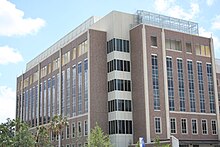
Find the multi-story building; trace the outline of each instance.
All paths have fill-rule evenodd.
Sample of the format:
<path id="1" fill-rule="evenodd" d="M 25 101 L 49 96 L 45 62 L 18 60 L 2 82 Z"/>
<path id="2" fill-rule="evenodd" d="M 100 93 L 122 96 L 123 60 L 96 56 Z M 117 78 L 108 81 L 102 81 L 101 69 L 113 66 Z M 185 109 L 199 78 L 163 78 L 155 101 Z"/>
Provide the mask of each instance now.
<path id="1" fill-rule="evenodd" d="M 215 66 L 214 50 L 212 38 L 205 38 L 198 35 L 198 24 L 193 22 L 183 20 L 144 11 L 139 11 L 135 14 L 130 14 L 114 11 L 102 18 L 92 17 L 87 20 L 27 64 L 26 68 L 26 72 L 17 78 L 17 95 L 16 116 L 30 124 L 33 131 L 38 125 L 43 125 L 48 123 L 54 115 L 59 114 L 68 118 L 69 124 L 63 131 L 62 140 L 63 146 L 70 147 L 80 147 L 84 145 L 90 131 L 97 122 L 104 132 L 109 134 L 112 144 L 116 147 L 126 147 L 130 144 L 137 142 L 139 137 L 143 137 L 147 143 L 152 143 L 157 136 L 162 140 L 169 140 L 171 135 L 179 139 L 181 146 L 214 146 L 219 144 L 220 136 L 218 133 L 220 130 L 219 107 Z M 54 145 L 58 142 L 55 135 L 51 135 L 51 140 Z"/>

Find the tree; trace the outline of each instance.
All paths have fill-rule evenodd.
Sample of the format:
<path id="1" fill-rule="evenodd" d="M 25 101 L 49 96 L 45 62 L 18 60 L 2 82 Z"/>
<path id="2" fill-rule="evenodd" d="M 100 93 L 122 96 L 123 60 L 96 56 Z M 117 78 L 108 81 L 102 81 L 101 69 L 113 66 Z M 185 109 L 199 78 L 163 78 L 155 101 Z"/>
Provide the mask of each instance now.
<path id="1" fill-rule="evenodd" d="M 88 139 L 88 143 L 87 147 L 110 147 L 112 146 L 110 140 L 109 136 L 104 134 L 103 130 L 99 127 L 97 123 L 96 122 L 95 128 L 91 130 L 91 134 L 90 132 Z"/>
<path id="2" fill-rule="evenodd" d="M 43 147 L 47 146 L 50 146 L 49 131 L 47 127 L 43 126 L 39 126 L 38 125 L 36 134 L 35 138 L 36 142 L 36 146 L 45 146 Z"/>
<path id="3" fill-rule="evenodd" d="M 50 123 L 50 130 L 57 135 L 59 135 L 59 147 L 63 146 L 62 145 L 61 139 L 61 135 L 63 127 L 67 126 L 68 124 L 67 119 L 65 116 L 64 118 L 60 115 L 55 115 Z"/>
<path id="4" fill-rule="evenodd" d="M 19 119 L 14 120 L 7 119 L 7 122 L 0 125 L 0 146 L 4 147 L 8 147 L 12 146 L 17 147 L 24 146 L 24 147 L 28 146 L 29 147 L 33 147 L 34 145 L 34 138 L 30 132 L 29 130 L 29 126 L 25 123 L 20 121 Z"/>

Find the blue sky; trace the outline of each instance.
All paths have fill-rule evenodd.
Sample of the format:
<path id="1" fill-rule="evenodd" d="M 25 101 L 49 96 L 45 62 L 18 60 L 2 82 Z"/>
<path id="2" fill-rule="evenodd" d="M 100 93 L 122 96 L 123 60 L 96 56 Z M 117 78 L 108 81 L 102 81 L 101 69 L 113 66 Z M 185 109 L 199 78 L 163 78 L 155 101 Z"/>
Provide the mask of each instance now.
<path id="1" fill-rule="evenodd" d="M 220 2 L 219 0 L 188 0 L 184 1 L 172 0 L 79 0 L 81 1 L 66 0 L 0 0 L 0 123 L 5 121 L 7 117 L 14 118 L 15 116 L 16 86 L 16 77 L 22 74 L 25 70 L 26 63 L 28 62 L 76 27 L 91 16 L 103 16 L 114 10 L 116 10 L 130 13 L 134 13 L 138 10 L 144 10 L 171 16 L 188 20 L 194 21 L 199 23 L 200 36 L 210 37 L 212 35 L 215 47 L 215 57 L 220 59 L 220 12 L 219 8 Z"/>

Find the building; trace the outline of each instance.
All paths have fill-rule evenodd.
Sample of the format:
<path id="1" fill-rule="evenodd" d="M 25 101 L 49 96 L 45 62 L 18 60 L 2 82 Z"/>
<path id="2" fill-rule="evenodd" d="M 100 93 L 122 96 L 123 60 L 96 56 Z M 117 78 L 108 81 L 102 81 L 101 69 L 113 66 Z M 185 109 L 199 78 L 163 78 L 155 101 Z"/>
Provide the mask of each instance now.
<path id="1" fill-rule="evenodd" d="M 220 130 L 219 107 L 215 66 L 214 50 L 212 38 L 206 38 L 199 36 L 197 23 L 174 18 L 144 11 L 139 11 L 135 14 L 130 14 L 114 11 L 102 18 L 92 17 L 87 20 L 27 64 L 26 68 L 26 72 L 17 78 L 17 93 L 16 116 L 27 122 L 31 125 L 33 132 L 37 125 L 47 124 L 55 114 L 60 114 L 68 117 L 69 125 L 63 131 L 63 146 L 70 147 L 80 147 L 85 144 L 90 130 L 94 127 L 97 122 L 105 132 L 109 134 L 112 142 L 115 147 L 126 147 L 130 144 L 137 142 L 139 137 L 143 137 L 146 143 L 152 143 L 157 136 L 162 140 L 169 140 L 171 135 L 179 139 L 179 142 L 182 147 L 188 146 L 199 147 L 215 146 L 219 144 L 220 136 L 218 133 Z M 56 138 L 52 133 L 51 139 L 54 146 L 57 142 Z"/>

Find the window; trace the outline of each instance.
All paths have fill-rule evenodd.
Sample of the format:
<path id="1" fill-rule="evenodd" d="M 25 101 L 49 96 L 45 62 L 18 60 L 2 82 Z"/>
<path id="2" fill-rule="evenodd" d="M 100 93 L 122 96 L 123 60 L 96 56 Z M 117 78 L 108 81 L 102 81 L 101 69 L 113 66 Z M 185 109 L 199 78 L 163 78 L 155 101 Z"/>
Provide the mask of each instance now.
<path id="1" fill-rule="evenodd" d="M 54 75 L 52 78 L 52 96 L 51 100 L 52 100 L 51 104 L 52 114 L 52 118 L 54 116 L 56 111 L 55 108 L 56 108 L 55 105 L 55 98 L 56 100 L 55 93 L 55 79 L 56 79 Z"/>
<path id="2" fill-rule="evenodd" d="M 201 120 L 202 130 L 202 134 L 208 134 L 208 131 L 207 128 L 208 130 L 207 125 L 207 120 L 203 119 Z"/>
<path id="3" fill-rule="evenodd" d="M 79 56 L 87 52 L 88 52 L 88 44 L 87 40 L 85 41 L 80 44 L 79 43 L 78 50 L 78 56 Z"/>
<path id="4" fill-rule="evenodd" d="M 191 43 L 186 43 L 186 52 L 188 53 L 192 53 L 192 48 Z"/>
<path id="5" fill-rule="evenodd" d="M 180 111 L 184 111 L 186 110 L 185 105 L 185 101 L 184 86 L 184 76 L 183 67 L 183 63 L 182 59 L 177 59 L 177 65 L 178 71 L 177 69 L 178 75 L 178 86 L 179 84 L 178 89 L 179 87 L 178 91 L 180 102 Z"/>
<path id="6" fill-rule="evenodd" d="M 72 126 L 72 138 L 75 138 L 75 123 L 73 121 Z"/>
<path id="7" fill-rule="evenodd" d="M 60 58 L 56 58 L 58 59 L 53 60 L 53 71 L 59 68 L 60 64 Z"/>
<path id="8" fill-rule="evenodd" d="M 215 135 L 217 134 L 217 127 L 216 120 L 211 120 L 211 122 L 212 134 Z"/>
<path id="9" fill-rule="evenodd" d="M 153 82 L 152 84 L 153 88 L 154 104 L 154 110 L 160 110 L 160 104 L 159 89 L 159 82 L 158 78 L 159 80 L 158 73 L 158 64 L 157 55 L 151 55 L 152 65 L 152 82 Z"/>
<path id="10" fill-rule="evenodd" d="M 213 84 L 214 86 L 213 82 L 212 71 L 212 65 L 209 63 L 206 64 L 207 68 L 207 72 L 208 86 L 209 99 L 210 105 L 210 111 L 211 113 L 215 113 L 215 103 L 214 92 L 214 88 Z"/>
<path id="11" fill-rule="evenodd" d="M 116 99 L 114 100 L 108 101 L 108 112 L 119 111 L 126 111 L 131 112 L 131 100 Z"/>
<path id="12" fill-rule="evenodd" d="M 66 128 L 66 139 L 69 139 L 70 129 L 69 125 L 67 125 Z"/>
<path id="13" fill-rule="evenodd" d="M 161 118 L 157 117 L 155 117 L 154 120 L 155 128 L 155 132 L 156 134 L 160 134 L 162 132 L 161 129 Z"/>
<path id="14" fill-rule="evenodd" d="M 85 112 L 88 112 L 88 60 L 86 60 L 88 59 L 84 60 L 84 104 Z"/>
<path id="15" fill-rule="evenodd" d="M 78 114 L 81 114 L 82 112 L 82 64 L 80 63 L 78 63 Z"/>
<path id="16" fill-rule="evenodd" d="M 116 70 L 119 71 L 125 71 L 130 72 L 130 61 L 121 60 L 117 59 L 113 59 L 115 60 L 112 60 L 107 63 L 108 69 L 108 73 Z"/>
<path id="17" fill-rule="evenodd" d="M 68 63 L 69 61 L 70 63 L 70 51 L 66 52 L 66 53 L 62 55 L 62 65 L 64 65 Z"/>
<path id="18" fill-rule="evenodd" d="M 70 147 L 69 143 L 68 145 L 67 143 L 66 147 Z"/>
<path id="19" fill-rule="evenodd" d="M 65 71 L 62 71 L 61 80 L 61 114 L 63 117 L 65 112 L 64 111 L 64 107 L 65 93 Z"/>
<path id="20" fill-rule="evenodd" d="M 72 60 L 76 59 L 76 48 L 73 48 L 72 55 Z"/>
<path id="21" fill-rule="evenodd" d="M 73 103 L 73 112 L 72 116 L 76 116 L 76 67 L 77 66 L 73 65 L 72 70 L 72 80 L 73 84 L 72 89 Z"/>
<path id="22" fill-rule="evenodd" d="M 46 92 L 46 84 L 47 86 L 46 82 L 47 82 L 45 79 L 43 89 L 44 90 L 43 94 L 44 92 L 43 96 L 44 94 L 43 100 L 44 98 L 43 107 L 43 123 L 46 124 L 46 109 L 47 107 L 46 103 L 47 99 L 46 94 L 47 90 Z"/>
<path id="23" fill-rule="evenodd" d="M 129 53 L 129 41 L 127 40 L 125 40 L 113 38 L 112 40 L 111 38 L 111 40 L 107 42 L 107 54 L 112 52 L 115 51 L 125 52 Z"/>
<path id="24" fill-rule="evenodd" d="M 178 51 L 182 51 L 181 43 L 182 42 L 178 40 L 166 39 L 165 41 L 165 45 L 166 49 L 169 49 Z"/>
<path id="25" fill-rule="evenodd" d="M 51 63 L 49 63 L 48 66 L 48 74 L 51 73 Z"/>
<path id="26" fill-rule="evenodd" d="M 187 134 L 187 119 L 183 118 L 182 120 L 181 118 L 181 133 L 183 134 Z"/>
<path id="27" fill-rule="evenodd" d="M 69 117 L 70 117 L 70 68 L 67 68 L 66 84 L 66 116 Z"/>
<path id="28" fill-rule="evenodd" d="M 48 90 L 47 100 L 48 98 L 47 103 L 47 116 L 48 118 L 47 123 L 51 122 L 50 121 L 50 115 L 51 107 L 50 109 L 51 105 L 51 87 L 52 83 L 51 85 L 51 79 L 48 79 L 48 84 L 47 82 L 48 86 L 47 89 L 48 87 L 47 91 Z"/>
<path id="29" fill-rule="evenodd" d="M 167 62 L 167 77 L 168 89 L 169 105 L 169 109 L 170 111 L 174 111 L 175 110 L 174 95 L 174 91 L 173 76 L 173 71 L 172 62 L 172 58 L 168 57 L 166 58 Z"/>
<path id="30" fill-rule="evenodd" d="M 187 61 L 188 73 L 188 79 L 189 89 L 190 105 L 190 111 L 192 112 L 196 112 L 196 108 L 195 95 L 194 90 L 195 92 L 194 87 L 194 81 L 193 66 L 193 62 L 190 60 Z"/>
<path id="31" fill-rule="evenodd" d="M 132 121 L 130 120 L 112 120 L 114 121 L 109 121 L 109 134 L 132 134 Z"/>
<path id="32" fill-rule="evenodd" d="M 84 121 L 84 136 L 87 136 L 88 134 L 88 122 L 86 121 Z"/>
<path id="33" fill-rule="evenodd" d="M 58 72 L 57 77 L 57 110 L 56 114 L 60 115 L 60 103 L 59 105 L 60 97 L 60 75 Z"/>
<path id="34" fill-rule="evenodd" d="M 131 85 L 130 80 L 125 80 L 117 79 L 113 79 L 115 80 L 108 81 L 108 92 L 115 91 L 115 90 L 124 91 L 131 91 Z"/>
<path id="35" fill-rule="evenodd" d="M 192 134 L 198 134 L 197 124 L 197 120 L 196 119 L 192 119 Z"/>
<path id="36" fill-rule="evenodd" d="M 212 56 L 210 54 L 210 47 L 206 45 L 197 45 L 199 44 L 195 45 L 196 51 L 196 55 L 204 56 L 208 57 Z"/>
<path id="37" fill-rule="evenodd" d="M 81 122 L 78 122 L 78 135 L 76 136 L 81 137 L 82 135 L 82 126 Z"/>
<path id="38" fill-rule="evenodd" d="M 205 110 L 205 105 L 204 90 L 204 86 L 203 82 L 204 82 L 203 78 L 202 63 L 201 62 L 197 62 L 197 66 L 198 76 L 199 93 L 200 101 L 200 112 L 203 112 L 204 114 Z"/>
<path id="39" fill-rule="evenodd" d="M 171 118 L 170 121 L 171 133 L 174 134 L 176 133 L 176 119 L 175 118 Z"/>
<path id="40" fill-rule="evenodd" d="M 157 37 L 155 36 L 151 36 L 151 46 L 156 47 L 157 47 Z"/>

